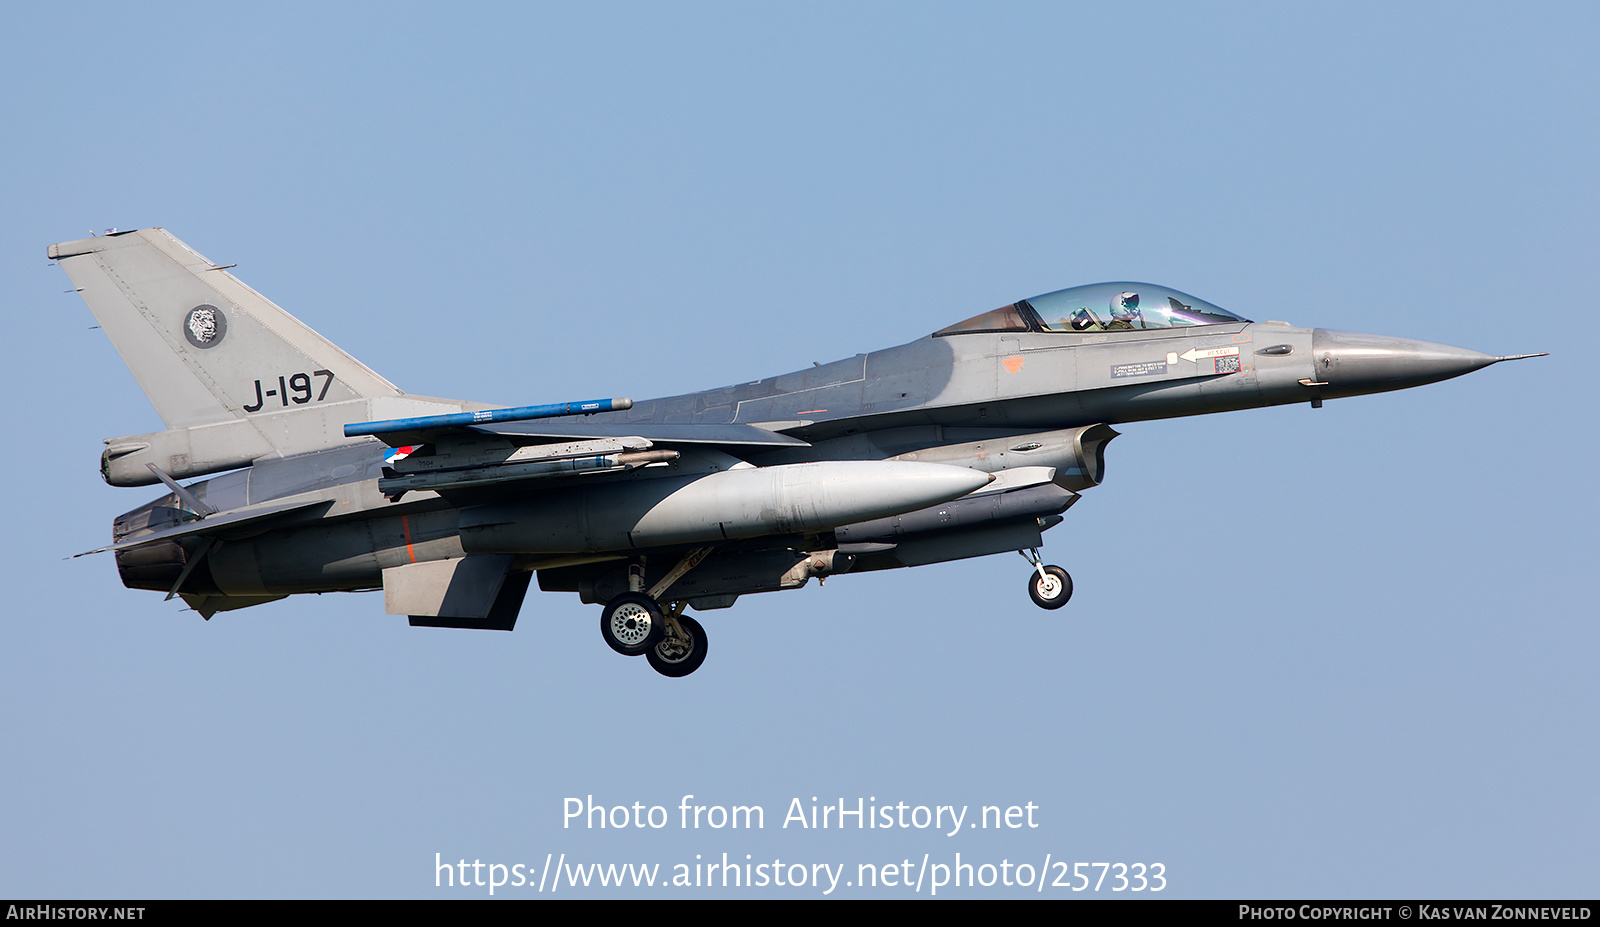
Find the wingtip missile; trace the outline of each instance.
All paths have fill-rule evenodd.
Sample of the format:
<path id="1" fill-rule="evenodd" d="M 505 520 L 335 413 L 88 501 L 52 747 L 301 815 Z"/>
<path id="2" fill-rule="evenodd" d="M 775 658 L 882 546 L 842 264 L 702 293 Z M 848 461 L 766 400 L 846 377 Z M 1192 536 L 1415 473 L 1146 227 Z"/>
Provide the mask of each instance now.
<path id="1" fill-rule="evenodd" d="M 626 398 L 606 399 L 486 410 L 438 415 L 345 424 L 343 430 L 345 437 L 382 436 L 399 432 L 411 432 L 477 425 L 503 423 L 572 415 L 588 415 L 602 412 L 623 411 L 633 407 L 633 400 Z"/>

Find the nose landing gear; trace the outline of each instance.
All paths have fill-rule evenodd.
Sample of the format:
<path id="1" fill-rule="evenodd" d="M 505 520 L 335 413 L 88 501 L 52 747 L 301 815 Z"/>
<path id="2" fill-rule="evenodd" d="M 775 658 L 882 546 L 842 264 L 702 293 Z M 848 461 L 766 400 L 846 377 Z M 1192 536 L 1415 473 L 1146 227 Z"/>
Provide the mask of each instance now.
<path id="1" fill-rule="evenodd" d="M 1029 577 L 1028 588 L 1030 597 L 1037 606 L 1046 609 L 1057 609 L 1067 604 L 1073 593 L 1073 582 L 1066 570 L 1058 566 L 1044 564 L 1037 548 L 1018 552 L 1034 567 L 1034 573 Z"/>

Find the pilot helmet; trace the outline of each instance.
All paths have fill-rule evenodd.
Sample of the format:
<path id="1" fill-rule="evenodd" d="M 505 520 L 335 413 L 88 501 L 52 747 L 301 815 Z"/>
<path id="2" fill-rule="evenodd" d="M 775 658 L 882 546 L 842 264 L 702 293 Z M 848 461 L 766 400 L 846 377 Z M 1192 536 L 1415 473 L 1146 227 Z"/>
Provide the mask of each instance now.
<path id="1" fill-rule="evenodd" d="M 1139 317 L 1139 295 L 1135 292 L 1124 292 L 1113 298 L 1111 308 L 1111 314 L 1114 320 L 1131 322 Z"/>

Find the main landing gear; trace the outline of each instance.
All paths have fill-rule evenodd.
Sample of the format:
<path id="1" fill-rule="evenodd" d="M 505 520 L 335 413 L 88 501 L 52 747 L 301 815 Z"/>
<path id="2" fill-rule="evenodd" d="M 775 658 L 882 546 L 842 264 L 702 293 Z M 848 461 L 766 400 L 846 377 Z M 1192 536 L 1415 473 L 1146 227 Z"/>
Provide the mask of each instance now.
<path id="1" fill-rule="evenodd" d="M 693 673 L 705 660 L 707 649 L 707 641 L 704 629 L 691 617 L 681 614 L 682 603 L 674 603 L 676 614 L 669 618 L 667 634 L 662 641 L 645 654 L 652 668 L 662 675 L 670 677 L 682 677 Z"/>
<path id="2" fill-rule="evenodd" d="M 704 547 L 691 550 L 654 586 L 645 589 L 645 571 L 642 559 L 628 565 L 628 583 L 630 591 L 618 594 L 606 604 L 601 617 L 601 635 L 613 650 L 627 656 L 645 655 L 652 668 L 667 677 L 682 677 L 693 673 L 704 662 L 707 648 L 706 633 L 698 622 L 682 613 L 687 602 L 671 601 L 664 610 L 659 599 L 675 582 L 705 559 L 714 548 Z"/>
<path id="3" fill-rule="evenodd" d="M 601 633 L 607 644 L 618 653 L 629 656 L 644 655 L 653 669 L 667 677 L 682 677 L 693 673 L 704 662 L 707 650 L 706 633 L 699 623 L 682 612 L 686 602 L 674 601 L 665 610 L 650 596 L 642 592 L 628 592 L 614 596 L 603 609 L 601 620 Z"/>
<path id="4" fill-rule="evenodd" d="M 1034 573 L 1029 577 L 1028 586 L 1029 595 L 1036 605 L 1045 609 L 1057 609 L 1067 604 L 1072 595 L 1073 589 L 1072 579 L 1066 570 L 1058 566 L 1044 564 L 1037 548 L 1018 552 L 1034 567 Z"/>
<path id="5" fill-rule="evenodd" d="M 655 600 L 640 592 L 627 592 L 612 598 L 602 611 L 601 630 L 606 643 L 615 651 L 626 656 L 640 656 L 664 639 L 666 628 L 663 612 Z"/>

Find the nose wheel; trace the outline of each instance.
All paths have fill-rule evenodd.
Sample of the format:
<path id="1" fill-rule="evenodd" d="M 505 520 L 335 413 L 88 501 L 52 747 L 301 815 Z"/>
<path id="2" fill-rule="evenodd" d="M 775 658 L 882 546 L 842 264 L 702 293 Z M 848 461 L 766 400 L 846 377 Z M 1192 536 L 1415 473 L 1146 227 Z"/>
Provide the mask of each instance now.
<path id="1" fill-rule="evenodd" d="M 1054 610 L 1066 605 L 1072 596 L 1073 584 L 1070 574 L 1060 566 L 1044 564 L 1038 550 L 1034 549 L 1018 552 L 1034 566 L 1034 571 L 1028 581 L 1028 589 L 1030 597 L 1035 604 L 1041 608 Z"/>

